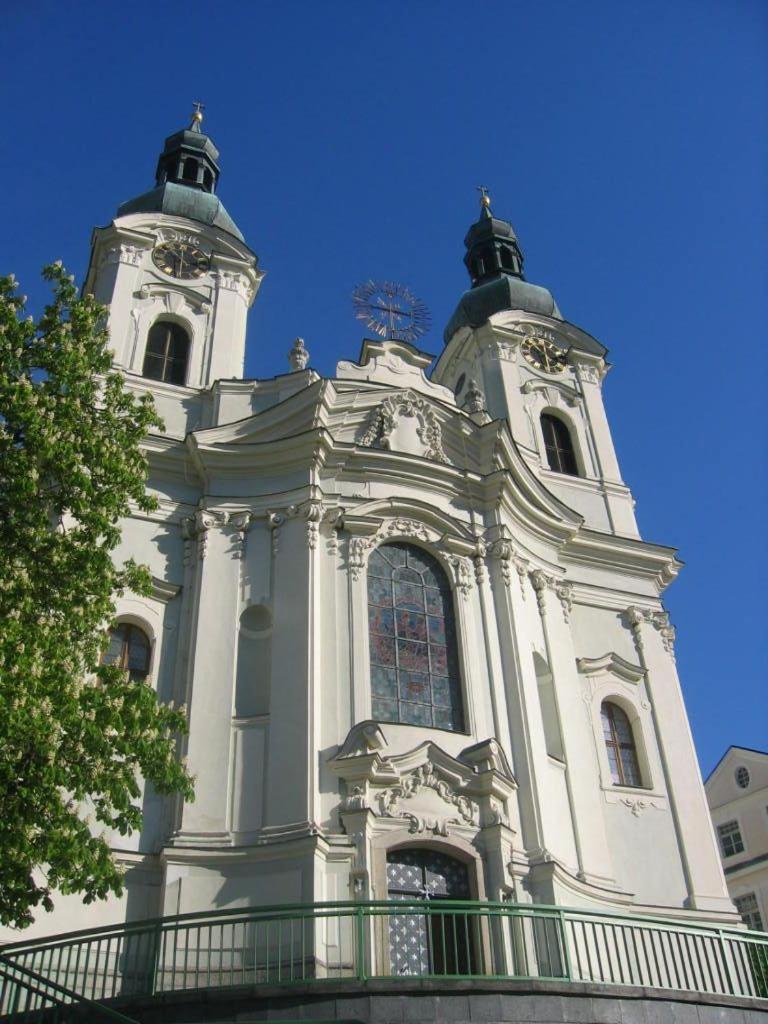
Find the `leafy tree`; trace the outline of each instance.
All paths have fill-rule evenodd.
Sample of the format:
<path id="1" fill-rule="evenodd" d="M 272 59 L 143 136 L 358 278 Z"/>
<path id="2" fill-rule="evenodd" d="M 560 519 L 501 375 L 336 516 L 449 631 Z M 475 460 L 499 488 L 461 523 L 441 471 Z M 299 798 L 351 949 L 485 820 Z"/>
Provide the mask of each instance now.
<path id="1" fill-rule="evenodd" d="M 103 309 L 89 296 L 80 297 L 60 263 L 43 269 L 54 295 L 38 323 L 25 314 L 26 297 L 19 295 L 13 277 L 0 278 L 0 922 L 22 927 L 32 922 L 34 907 L 52 908 L 52 892 L 81 893 L 86 903 L 122 891 L 122 876 L 99 826 L 130 834 L 141 822 L 139 774 L 161 792 L 192 796 L 191 780 L 176 756 L 175 735 L 186 728 L 183 711 L 159 703 L 150 685 L 131 681 L 117 666 L 99 666 L 116 597 L 126 589 L 145 595 L 151 583 L 147 569 L 129 561 L 117 566 L 111 557 L 120 539 L 120 522 L 132 507 L 148 512 L 156 502 L 145 490 L 146 463 L 139 444 L 150 427 L 161 426 L 149 397 L 136 397 L 112 369 Z"/>

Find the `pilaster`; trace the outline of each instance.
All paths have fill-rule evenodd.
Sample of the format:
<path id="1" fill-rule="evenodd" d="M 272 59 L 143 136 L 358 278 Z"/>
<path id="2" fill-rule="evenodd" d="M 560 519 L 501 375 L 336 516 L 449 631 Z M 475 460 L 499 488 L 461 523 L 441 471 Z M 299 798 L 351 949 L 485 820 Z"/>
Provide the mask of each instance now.
<path id="1" fill-rule="evenodd" d="M 235 679 L 239 598 L 240 560 L 245 526 L 240 517 L 229 523 L 226 512 L 202 509 L 183 523 L 186 558 L 194 565 L 193 606 L 186 694 L 189 711 L 189 732 L 186 745 L 188 768 L 195 779 L 195 801 L 184 805 L 180 830 L 174 840 L 176 845 L 228 845 L 230 841 L 228 814 L 228 796 L 233 689 Z"/>
<path id="2" fill-rule="evenodd" d="M 526 582 L 516 571 L 517 556 L 506 533 L 502 531 L 490 545 L 490 579 L 496 612 L 506 699 L 506 706 L 512 753 L 512 767 L 519 786 L 518 795 L 523 845 L 530 856 L 546 855 L 548 837 L 555 834 L 557 823 L 553 812 L 544 799 L 547 758 L 545 736 L 538 698 L 537 682 L 526 627 L 530 612 L 526 599 Z"/>
<path id="3" fill-rule="evenodd" d="M 646 672 L 646 682 L 651 703 L 662 765 L 678 838 L 679 849 L 688 891 L 689 908 L 707 911 L 728 912 L 731 908 L 699 769 L 693 740 L 684 704 L 674 657 L 674 631 L 666 613 L 634 607 L 627 608 L 626 619 L 631 629 L 639 660 Z"/>
<path id="4" fill-rule="evenodd" d="M 604 886 L 614 881 L 601 801 L 600 779 L 594 751 L 594 742 L 584 705 L 569 621 L 573 598 L 571 585 L 537 570 L 531 574 L 531 582 L 536 594 L 554 690 L 555 700 L 566 767 L 566 783 L 571 813 L 571 822 L 579 865 L 578 877 L 585 881 Z"/>

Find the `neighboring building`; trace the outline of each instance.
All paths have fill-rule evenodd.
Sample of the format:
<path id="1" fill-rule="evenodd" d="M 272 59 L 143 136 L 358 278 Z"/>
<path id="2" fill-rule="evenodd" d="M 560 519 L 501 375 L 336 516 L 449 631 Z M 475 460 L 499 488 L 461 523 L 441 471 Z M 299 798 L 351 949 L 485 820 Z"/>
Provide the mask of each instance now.
<path id="1" fill-rule="evenodd" d="M 715 831 L 719 844 L 728 890 L 745 924 L 752 929 L 767 930 L 768 922 L 768 753 L 731 745 L 707 778 L 705 788 Z"/>
<path id="2" fill-rule="evenodd" d="M 166 428 L 145 442 L 158 510 L 126 521 L 119 555 L 149 564 L 155 583 L 152 597 L 121 596 L 109 656 L 190 710 L 185 750 L 197 797 L 187 804 L 145 793 L 143 831 L 112 840 L 126 871 L 127 895 L 83 908 L 75 897 L 58 897 L 53 914 L 39 917 L 30 935 L 194 913 L 180 928 L 154 924 L 93 953 L 121 992 L 220 984 L 224 964 L 230 983 L 305 978 L 483 974 L 586 979 L 698 990 L 753 992 L 749 963 L 723 968 L 720 929 L 738 922 L 724 880 L 675 665 L 674 632 L 660 598 L 681 567 L 673 549 L 641 539 L 603 405 L 606 348 L 563 317 L 549 291 L 524 280 L 522 254 L 510 223 L 492 216 L 487 196 L 465 239 L 471 287 L 459 300 L 437 361 L 400 339 L 364 340 L 358 361 L 342 360 L 332 380 L 314 373 L 299 339 L 290 351 L 290 372 L 265 380 L 243 380 L 246 315 L 263 279 L 256 257 L 216 195 L 218 153 L 197 119 L 165 142 L 154 189 L 120 206 L 113 222 L 95 231 L 85 288 L 108 307 L 113 356 L 132 390 L 152 393 Z M 658 916 L 695 931 L 710 952 L 694 966 L 685 941 L 676 952 Z M 257 922 L 245 909 L 277 904 L 279 921 Z M 384 314 L 407 319 L 410 296 L 402 291 Z M 351 901 L 352 909 L 317 911 L 324 901 Z M 741 975 L 725 989 L 712 967 Z M 634 914 L 628 925 L 600 915 Z"/>

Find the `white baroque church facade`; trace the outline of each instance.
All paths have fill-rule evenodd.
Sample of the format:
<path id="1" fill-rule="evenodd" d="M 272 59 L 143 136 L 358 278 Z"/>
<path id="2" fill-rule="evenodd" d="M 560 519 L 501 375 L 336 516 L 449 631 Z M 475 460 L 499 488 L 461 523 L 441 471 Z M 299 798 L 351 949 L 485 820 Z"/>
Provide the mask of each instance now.
<path id="1" fill-rule="evenodd" d="M 257 259 L 217 197 L 218 153 L 198 120 L 166 141 L 153 190 L 123 205 L 109 226 L 95 230 L 85 289 L 107 306 L 114 359 L 132 390 L 152 393 L 166 428 L 145 440 L 157 510 L 126 521 L 118 557 L 132 556 L 151 567 L 153 596 L 120 598 L 111 654 L 166 699 L 186 704 L 190 721 L 183 752 L 196 781 L 194 803 L 144 794 L 144 829 L 131 837 L 113 837 L 116 854 L 126 871 L 126 895 L 84 908 L 76 897 L 59 897 L 54 913 L 38 920 L 31 935 L 212 909 L 412 896 L 429 889 L 471 899 L 572 906 L 728 924 L 737 921 L 724 882 L 675 664 L 674 635 L 661 596 L 680 568 L 673 550 L 640 538 L 630 491 L 622 479 L 603 402 L 606 348 L 562 317 L 549 291 L 523 279 L 521 252 L 511 225 L 493 216 L 486 198 L 466 240 L 470 288 L 459 301 L 437 362 L 402 339 L 364 340 L 358 361 L 342 360 L 332 380 L 313 372 L 299 343 L 286 374 L 264 380 L 243 379 L 247 314 L 263 278 Z"/>

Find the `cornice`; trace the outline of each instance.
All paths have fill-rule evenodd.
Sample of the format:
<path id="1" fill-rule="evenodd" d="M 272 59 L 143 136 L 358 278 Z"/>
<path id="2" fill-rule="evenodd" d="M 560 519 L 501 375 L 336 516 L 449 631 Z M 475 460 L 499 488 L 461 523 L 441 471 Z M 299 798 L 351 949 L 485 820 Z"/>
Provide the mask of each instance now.
<path id="1" fill-rule="evenodd" d="M 564 560 L 614 571 L 629 576 L 643 578 L 653 581 L 659 594 L 675 579 L 683 565 L 677 558 L 675 549 L 654 544 L 637 539 L 602 533 L 582 527 L 564 546 L 561 553 Z"/>

